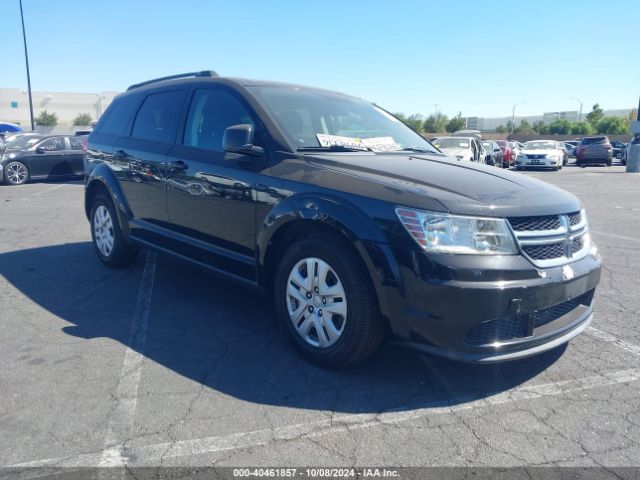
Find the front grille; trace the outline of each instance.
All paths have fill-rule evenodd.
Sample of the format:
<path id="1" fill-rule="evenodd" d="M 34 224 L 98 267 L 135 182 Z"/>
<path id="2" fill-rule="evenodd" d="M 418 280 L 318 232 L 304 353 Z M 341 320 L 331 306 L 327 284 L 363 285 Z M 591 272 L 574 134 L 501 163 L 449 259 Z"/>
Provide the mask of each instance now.
<path id="1" fill-rule="evenodd" d="M 497 342 L 502 342 L 518 338 L 528 337 L 534 334 L 533 330 L 548 324 L 568 314 L 581 305 L 590 306 L 593 298 L 594 290 L 590 290 L 579 296 L 545 309 L 538 310 L 529 315 L 516 315 L 485 322 L 477 325 L 468 330 L 464 338 L 465 343 L 476 346 L 487 345 Z"/>
<path id="2" fill-rule="evenodd" d="M 553 259 L 565 256 L 565 243 L 553 243 L 555 244 L 537 245 L 531 245 L 523 246 L 523 251 L 531 258 L 535 260 L 544 260 Z"/>
<path id="3" fill-rule="evenodd" d="M 579 237 L 571 241 L 571 251 L 572 255 L 577 253 L 583 249 L 584 245 L 584 239 L 583 237 Z"/>
<path id="4" fill-rule="evenodd" d="M 560 217 L 556 215 L 551 216 L 544 216 L 522 217 L 513 217 L 508 219 L 514 231 L 525 231 L 548 230 L 555 230 L 560 228 Z"/>
<path id="5" fill-rule="evenodd" d="M 588 231 L 586 220 L 581 212 L 573 212 L 568 214 L 560 215 L 521 217 L 515 217 L 507 218 L 516 236 L 522 251 L 536 266 L 543 268 L 560 265 L 584 257 L 588 251 L 587 239 L 586 235 Z"/>
<path id="6" fill-rule="evenodd" d="M 542 154 L 528 154 L 525 156 L 529 159 L 542 159 L 546 158 L 546 155 Z"/>
<path id="7" fill-rule="evenodd" d="M 573 227 L 577 225 L 581 222 L 582 218 L 581 212 L 576 212 L 568 215 L 569 223 L 570 226 Z"/>
<path id="8" fill-rule="evenodd" d="M 527 320 L 520 316 L 514 316 L 481 323 L 470 329 L 465 336 L 464 342 L 470 345 L 483 345 L 490 344 L 497 341 L 504 341 L 516 338 L 527 337 Z"/>

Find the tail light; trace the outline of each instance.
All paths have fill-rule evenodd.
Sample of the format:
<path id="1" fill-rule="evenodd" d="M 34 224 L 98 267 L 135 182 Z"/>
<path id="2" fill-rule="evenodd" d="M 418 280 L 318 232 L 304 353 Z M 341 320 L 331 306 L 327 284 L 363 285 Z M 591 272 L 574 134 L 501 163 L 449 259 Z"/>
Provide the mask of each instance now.
<path id="1" fill-rule="evenodd" d="M 83 151 L 86 152 L 88 148 L 88 140 L 85 136 L 85 138 L 83 138 L 81 142 L 82 148 Z"/>

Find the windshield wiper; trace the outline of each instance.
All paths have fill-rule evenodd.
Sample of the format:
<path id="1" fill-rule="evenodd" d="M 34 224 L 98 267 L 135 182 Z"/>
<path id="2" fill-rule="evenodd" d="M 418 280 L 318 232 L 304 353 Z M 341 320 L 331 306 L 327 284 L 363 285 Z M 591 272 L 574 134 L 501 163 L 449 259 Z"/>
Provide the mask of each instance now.
<path id="1" fill-rule="evenodd" d="M 299 147 L 296 151 L 303 152 L 310 152 L 314 151 L 327 152 L 361 152 L 368 151 L 373 152 L 372 148 L 366 147 L 361 149 L 359 148 L 353 148 L 340 145 L 333 145 L 326 147 L 321 146 L 313 147 Z"/>
<path id="2" fill-rule="evenodd" d="M 439 153 L 434 151 L 427 149 L 419 147 L 404 147 L 400 150 L 395 150 L 398 151 L 408 151 L 420 153 Z"/>

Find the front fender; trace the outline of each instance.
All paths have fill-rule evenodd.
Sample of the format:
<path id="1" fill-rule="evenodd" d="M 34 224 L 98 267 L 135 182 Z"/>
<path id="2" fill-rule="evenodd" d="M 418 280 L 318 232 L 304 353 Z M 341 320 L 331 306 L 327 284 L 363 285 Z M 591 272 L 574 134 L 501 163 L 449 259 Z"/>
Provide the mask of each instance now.
<path id="1" fill-rule="evenodd" d="M 107 191 L 112 200 L 118 215 L 118 220 L 122 231 L 128 233 L 129 230 L 128 223 L 133 216 L 119 183 L 112 169 L 106 164 L 99 164 L 92 169 L 86 180 L 85 193 L 85 212 L 88 219 L 91 211 L 91 200 L 97 189 L 101 188 Z"/>

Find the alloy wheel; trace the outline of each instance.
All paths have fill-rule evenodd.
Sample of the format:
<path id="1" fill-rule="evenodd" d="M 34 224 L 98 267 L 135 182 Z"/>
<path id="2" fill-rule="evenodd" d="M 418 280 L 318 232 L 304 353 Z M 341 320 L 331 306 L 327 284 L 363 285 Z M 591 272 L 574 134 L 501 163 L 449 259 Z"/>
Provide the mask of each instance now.
<path id="1" fill-rule="evenodd" d="M 25 166 L 21 163 L 15 162 L 7 165 L 6 176 L 10 183 L 15 184 L 21 184 L 25 182 L 28 176 L 28 172 Z"/>

